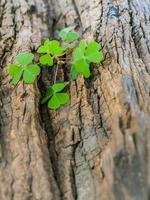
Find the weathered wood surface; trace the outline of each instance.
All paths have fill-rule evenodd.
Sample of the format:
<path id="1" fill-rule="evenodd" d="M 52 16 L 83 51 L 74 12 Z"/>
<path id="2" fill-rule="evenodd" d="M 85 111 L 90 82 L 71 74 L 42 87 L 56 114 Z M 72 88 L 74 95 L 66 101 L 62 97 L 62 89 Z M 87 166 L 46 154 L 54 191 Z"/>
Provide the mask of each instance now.
<path id="1" fill-rule="evenodd" d="M 25 0 L 1 0 L 0 5 L 0 54 L 2 69 L 0 73 L 0 200 L 24 200 L 28 199 L 39 200 L 59 199 L 66 200 L 149 200 L 150 196 L 150 101 L 150 90 L 150 2 L 146 0 L 93 0 L 89 1 L 83 0 L 53 0 L 45 1 L 39 0 L 26 2 Z M 46 107 L 39 107 L 40 93 L 37 86 L 19 84 L 17 88 L 12 88 L 6 67 L 8 63 L 13 61 L 19 51 L 34 51 L 44 38 L 57 35 L 59 28 L 74 25 L 82 37 L 89 38 L 94 38 L 101 43 L 106 57 L 104 62 L 99 66 L 95 66 L 92 71 L 93 76 L 89 80 L 85 80 L 80 77 L 77 81 L 72 83 L 69 90 L 71 94 L 71 104 L 56 111 L 47 111 Z M 44 78 L 39 85 L 40 92 L 51 83 L 51 76 Z M 65 69 L 59 69 L 59 80 L 67 80 L 68 76 Z M 25 92 L 29 94 L 23 96 Z"/>

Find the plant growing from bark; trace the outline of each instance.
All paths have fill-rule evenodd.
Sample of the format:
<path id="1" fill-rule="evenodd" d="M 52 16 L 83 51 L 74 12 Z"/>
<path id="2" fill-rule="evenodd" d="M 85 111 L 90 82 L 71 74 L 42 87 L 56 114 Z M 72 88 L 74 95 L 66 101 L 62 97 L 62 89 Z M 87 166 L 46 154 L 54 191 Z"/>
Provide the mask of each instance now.
<path id="1" fill-rule="evenodd" d="M 48 108 L 52 109 L 56 109 L 63 105 L 69 103 L 69 95 L 63 91 L 68 84 L 69 86 L 69 82 L 65 82 L 57 83 L 56 77 L 57 77 L 58 66 L 64 64 L 70 67 L 70 74 L 71 80 L 76 80 L 79 75 L 81 75 L 85 78 L 88 78 L 92 75 L 90 70 L 91 64 L 98 64 L 104 59 L 100 44 L 93 40 L 88 42 L 84 40 L 79 40 L 79 36 L 78 33 L 72 30 L 71 26 L 60 31 L 59 36 L 61 41 L 55 40 L 51 40 L 47 39 L 44 44 L 39 47 L 37 51 L 40 55 L 39 60 L 39 64 L 43 67 L 51 67 L 55 66 L 56 68 L 54 77 L 54 81 L 53 85 L 49 87 L 41 101 L 41 105 L 47 102 Z M 17 64 L 8 64 L 8 71 L 12 78 L 12 84 L 17 85 L 22 78 L 25 83 L 30 84 L 34 82 L 40 73 L 41 69 L 38 65 L 32 63 L 34 56 L 32 53 L 19 53 L 16 57 Z"/>
<path id="2" fill-rule="evenodd" d="M 15 85 L 17 85 L 20 80 L 23 79 L 24 82 L 30 84 L 28 83 L 33 83 L 38 75 L 40 74 L 40 67 L 37 65 L 32 63 L 34 56 L 32 53 L 21 53 L 16 56 L 16 58 L 17 64 L 9 64 L 8 67 L 8 71 L 9 73 L 12 77 L 12 83 Z"/>
<path id="3" fill-rule="evenodd" d="M 56 109 L 60 107 L 60 106 L 68 103 L 69 101 L 69 95 L 66 93 L 61 91 L 70 83 L 66 82 L 62 82 L 64 83 L 56 83 L 51 86 L 47 91 L 45 95 L 42 99 L 41 102 L 42 104 L 48 101 L 48 107 L 51 109 Z"/>

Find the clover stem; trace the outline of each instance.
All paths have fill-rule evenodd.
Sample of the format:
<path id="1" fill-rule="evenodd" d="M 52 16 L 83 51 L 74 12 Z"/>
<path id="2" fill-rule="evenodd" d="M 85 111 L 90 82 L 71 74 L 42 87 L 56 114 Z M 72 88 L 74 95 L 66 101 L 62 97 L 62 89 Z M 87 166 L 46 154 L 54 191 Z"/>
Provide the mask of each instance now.
<path id="1" fill-rule="evenodd" d="M 60 58 L 55 60 L 62 61 L 70 61 L 72 59 L 68 58 Z"/>
<path id="2" fill-rule="evenodd" d="M 56 82 L 58 69 L 58 63 L 57 63 L 54 76 L 54 85 Z"/>

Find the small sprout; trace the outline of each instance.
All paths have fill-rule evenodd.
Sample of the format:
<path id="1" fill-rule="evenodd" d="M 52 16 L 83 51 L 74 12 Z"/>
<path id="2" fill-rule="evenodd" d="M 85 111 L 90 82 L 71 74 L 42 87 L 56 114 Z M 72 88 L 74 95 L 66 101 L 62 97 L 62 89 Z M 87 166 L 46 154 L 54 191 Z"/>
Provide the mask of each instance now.
<path id="1" fill-rule="evenodd" d="M 65 104 L 69 103 L 69 95 L 67 93 L 61 92 L 68 84 L 68 82 L 64 82 L 62 83 L 57 83 L 51 86 L 47 91 L 45 95 L 41 101 L 41 105 L 42 104 L 48 101 L 48 108 L 53 109 L 58 109 L 61 105 L 65 105 Z"/>
<path id="2" fill-rule="evenodd" d="M 37 77 L 40 73 L 40 68 L 39 66 L 35 64 L 31 64 L 34 57 L 35 56 L 31 53 L 21 53 L 16 56 L 16 61 L 17 59 L 18 64 L 9 64 L 8 67 L 8 72 L 11 77 L 12 75 L 12 84 L 17 85 L 19 81 L 23 78 L 23 81 L 26 83 L 33 83 Z"/>

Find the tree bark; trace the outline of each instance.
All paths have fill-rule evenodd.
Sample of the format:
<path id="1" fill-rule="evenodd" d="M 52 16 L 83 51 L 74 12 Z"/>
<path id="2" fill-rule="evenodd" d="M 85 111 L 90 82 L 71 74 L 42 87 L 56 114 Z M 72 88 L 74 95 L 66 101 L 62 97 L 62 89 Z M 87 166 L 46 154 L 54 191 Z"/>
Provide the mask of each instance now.
<path id="1" fill-rule="evenodd" d="M 36 0 L 32 1 L 18 0 L 1 0 L 0 5 L 0 55 L 2 68 L 0 72 L 0 200 L 25 200 L 29 199 L 40 200 L 150 200 L 150 114 L 150 75 L 150 2 L 146 0 L 93 0 L 89 1 L 83 0 Z M 7 72 L 7 64 L 13 62 L 17 53 L 21 51 L 34 51 L 45 38 L 57 37 L 58 30 L 66 26 L 74 26 L 79 32 L 81 37 L 88 39 L 93 38 L 102 44 L 102 48 L 106 58 L 103 63 L 92 68 L 92 77 L 86 80 L 81 77 L 76 81 L 72 82 L 69 90 L 72 102 L 56 111 L 50 111 L 44 106 L 39 106 L 40 94 L 52 83 L 53 73 L 51 69 L 49 75 L 45 75 L 48 69 L 44 70 L 38 84 L 26 85 L 21 82 L 17 87 L 13 88 L 10 83 L 10 78 Z M 57 78 L 61 81 L 68 80 L 68 71 L 67 67 L 61 67 Z"/>

